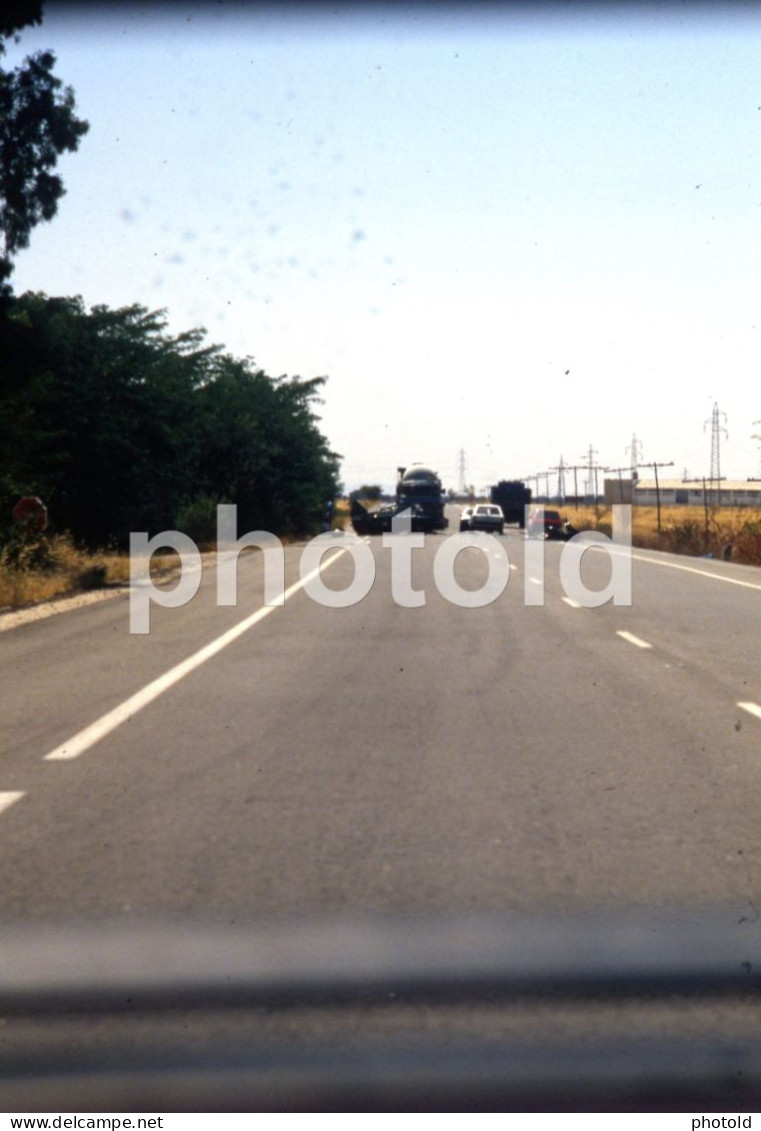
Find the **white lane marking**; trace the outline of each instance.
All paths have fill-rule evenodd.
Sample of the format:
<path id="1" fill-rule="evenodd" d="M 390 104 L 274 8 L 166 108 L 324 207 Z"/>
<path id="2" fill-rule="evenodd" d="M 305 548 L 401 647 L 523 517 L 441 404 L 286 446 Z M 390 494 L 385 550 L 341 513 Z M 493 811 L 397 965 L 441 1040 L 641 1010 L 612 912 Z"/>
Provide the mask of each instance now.
<path id="1" fill-rule="evenodd" d="M 229 630 L 153 681 L 115 708 L 47 754 L 43 760 L 68 760 L 77 757 L 130 718 L 186 676 L 217 654 L 279 606 L 263 606 Z M 285 601 L 305 586 L 305 584 L 334 562 L 346 551 L 339 548 L 339 552 L 287 589 L 284 594 Z"/>
<path id="2" fill-rule="evenodd" d="M 623 639 L 641 648 L 647 649 L 652 648 L 652 645 L 633 634 L 624 630 L 617 630 L 617 634 Z"/>
<path id="3" fill-rule="evenodd" d="M 561 599 L 566 603 L 572 608 L 578 609 L 582 607 L 581 604 L 566 596 Z"/>
<path id="4" fill-rule="evenodd" d="M 761 590 L 761 584 L 729 577 L 707 570 L 703 570 L 673 562 L 663 561 L 632 552 L 631 557 L 636 560 L 666 568 L 671 568 L 722 581 L 731 584 L 752 589 Z M 627 553 L 627 549 L 616 548 L 615 544 L 605 547 L 593 543 L 587 548 L 610 552 Z"/>
<path id="5" fill-rule="evenodd" d="M 738 701 L 736 705 L 756 717 L 761 718 L 761 706 L 753 702 L 747 701 Z"/>
<path id="6" fill-rule="evenodd" d="M 541 585 L 543 584 L 543 579 L 536 577 L 531 576 L 529 579 L 530 582 Z"/>
<path id="7" fill-rule="evenodd" d="M 25 793 L 22 791 L 7 791 L 5 792 L 0 792 L 0 812 L 1 812 L 8 808 L 17 801 L 24 797 Z"/>

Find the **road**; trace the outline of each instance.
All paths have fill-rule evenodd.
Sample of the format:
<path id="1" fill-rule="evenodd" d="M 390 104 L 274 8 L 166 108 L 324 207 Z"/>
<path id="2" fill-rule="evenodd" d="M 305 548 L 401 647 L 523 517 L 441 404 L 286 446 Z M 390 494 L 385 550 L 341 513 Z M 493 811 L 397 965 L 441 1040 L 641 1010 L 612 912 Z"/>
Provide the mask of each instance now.
<path id="1" fill-rule="evenodd" d="M 298 588 L 286 601 L 74 757 L 50 758 L 88 727 L 252 614 L 262 603 L 261 554 L 240 558 L 238 607 L 217 606 L 214 571 L 208 570 L 196 598 L 180 609 L 152 608 L 150 634 L 130 635 L 127 598 L 117 598 L 2 633 L 3 663 L 0 783 L 0 912 L 9 919 L 162 915 L 179 921 L 296 913 L 505 911 L 603 906 L 683 906 L 723 900 L 750 917 L 761 907 L 761 720 L 751 712 L 761 701 L 761 572 L 733 564 L 634 551 L 632 606 L 577 607 L 567 599 L 558 571 L 562 545 L 545 544 L 543 604 L 536 604 L 539 582 L 524 561 L 526 543 L 516 529 L 499 540 L 510 561 L 510 582 L 501 597 L 484 608 L 461 608 L 440 594 L 434 580 L 434 560 L 446 538 L 432 535 L 413 554 L 413 586 L 426 592 L 424 607 L 402 608 L 392 597 L 390 551 L 372 539 L 377 579 L 366 598 L 347 609 L 327 608 Z M 473 549 L 458 558 L 457 579 L 462 588 L 477 588 L 486 580 L 485 555 Z M 605 586 L 610 569 L 607 553 L 588 550 L 583 575 L 590 588 Z M 324 584 L 342 589 L 354 576 L 351 555 L 337 551 Z M 286 585 L 297 582 L 301 545 L 286 548 Z"/>
<path id="2" fill-rule="evenodd" d="M 759 914 L 761 910 L 761 676 L 758 628 L 761 570 L 634 550 L 631 603 L 585 607 L 583 590 L 566 591 L 561 573 L 564 545 L 527 542 L 515 529 L 459 555 L 449 588 L 441 581 L 447 536 L 430 536 L 410 553 L 412 571 L 402 604 L 403 536 L 394 553 L 378 537 L 360 542 L 376 578 L 365 598 L 341 609 L 317 601 L 298 583 L 304 544 L 285 548 L 285 604 L 265 607 L 261 553 L 240 557 L 237 606 L 218 605 L 215 569 L 205 570 L 197 596 L 180 608 L 151 608 L 149 634 L 129 633 L 130 599 L 118 597 L 0 632 L 3 666 L 0 721 L 0 1106 L 9 1111 L 315 1111 L 758 1110 L 761 1094 Z M 449 971 L 501 969 L 497 987 L 468 1001 L 441 996 L 408 991 L 442 960 Z M 590 591 L 605 590 L 623 560 L 593 546 L 582 555 L 581 578 Z M 325 558 L 324 585 L 338 592 L 353 584 L 355 562 L 338 535 Z M 509 582 L 500 597 L 482 607 L 463 607 L 467 601 L 507 559 Z M 296 970 L 330 969 L 332 992 L 306 993 Z M 574 969 L 594 978 L 593 993 L 557 990 Z M 630 978 L 654 959 L 662 978 L 658 993 Z M 504 989 L 529 968 L 539 978 L 540 993 Z M 666 924 L 659 916 L 708 907 L 714 917 Z M 617 971 L 612 998 L 599 997 L 599 963 Z M 697 953 L 700 995 L 679 980 Z M 408 961 L 413 983 L 398 980 Z"/>

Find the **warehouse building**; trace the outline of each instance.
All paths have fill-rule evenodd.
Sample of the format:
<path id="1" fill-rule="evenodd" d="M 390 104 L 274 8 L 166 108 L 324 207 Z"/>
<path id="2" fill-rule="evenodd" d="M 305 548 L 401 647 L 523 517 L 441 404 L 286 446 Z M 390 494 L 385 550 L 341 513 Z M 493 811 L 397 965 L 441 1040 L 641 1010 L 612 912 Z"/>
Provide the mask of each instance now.
<path id="1" fill-rule="evenodd" d="M 706 504 L 738 507 L 743 506 L 761 508 L 761 480 L 729 480 L 711 481 L 707 479 L 689 480 L 659 479 L 658 485 L 661 505 L 681 505 L 702 506 Z M 630 479 L 626 481 L 634 505 L 656 506 L 658 491 L 654 477 L 637 480 L 632 492 Z M 611 484 L 611 502 L 630 501 L 620 497 L 620 485 L 618 480 L 606 480 L 606 502 L 608 502 L 608 484 Z"/>

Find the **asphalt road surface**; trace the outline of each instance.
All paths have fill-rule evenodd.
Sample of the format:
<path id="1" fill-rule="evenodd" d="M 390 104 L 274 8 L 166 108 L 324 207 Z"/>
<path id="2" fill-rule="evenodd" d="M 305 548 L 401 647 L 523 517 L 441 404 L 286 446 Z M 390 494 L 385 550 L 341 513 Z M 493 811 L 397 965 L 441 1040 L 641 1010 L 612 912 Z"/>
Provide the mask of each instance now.
<path id="1" fill-rule="evenodd" d="M 404 607 L 392 596 L 391 553 L 378 537 L 364 542 L 375 559 L 376 579 L 366 598 L 347 608 L 327 608 L 298 587 L 260 619 L 251 617 L 262 604 L 262 554 L 241 556 L 237 607 L 217 606 L 214 569 L 207 570 L 197 596 L 182 608 L 152 608 L 150 634 L 129 634 L 129 598 L 119 597 L 0 634 L 3 670 L 0 733 L 0 912 L 7 919 L 160 915 L 182 921 L 201 916 L 224 922 L 237 915 L 504 911 L 591 907 L 675 907 L 723 901 L 752 919 L 761 913 L 761 572 L 737 565 L 634 550 L 632 604 L 585 608 L 567 597 L 560 576 L 561 544 L 544 544 L 544 580 L 525 558 L 527 541 L 513 528 L 485 554 L 472 548 L 458 557 L 455 577 L 463 590 L 480 588 L 501 552 L 510 560 L 510 581 L 500 598 L 481 608 L 462 607 L 438 592 L 433 564 L 447 537 L 433 534 L 413 553 L 412 585 L 426 596 L 422 607 Z M 337 535 L 323 584 L 339 590 L 352 582 L 354 563 Z M 612 576 L 609 555 L 594 548 L 584 554 L 582 576 L 589 589 L 603 588 Z M 286 587 L 298 582 L 302 545 L 286 548 Z M 250 618 L 253 622 L 209 657 L 198 651 Z M 162 678 L 191 656 L 195 660 L 176 682 Z M 148 702 L 128 701 L 149 687 Z"/>
<path id="2" fill-rule="evenodd" d="M 177 608 L 152 606 L 148 633 L 129 632 L 136 597 L 120 596 L 0 632 L 3 670 L 0 735 L 0 1106 L 9 1111 L 757 1110 L 760 1101 L 761 917 L 761 572 L 737 564 L 633 551 L 630 600 L 623 551 L 588 547 L 573 573 L 570 547 L 534 542 L 512 529 L 452 558 L 453 542 L 446 535 L 358 541 L 359 573 L 345 537 L 332 537 L 318 595 L 299 580 L 305 545 L 286 547 L 283 605 L 264 605 L 263 554 L 240 556 L 236 606 L 218 604 L 216 568 L 206 568 L 194 599 Z M 331 608 L 369 567 L 376 576 L 363 599 Z M 501 572 L 504 592 L 481 606 L 479 594 Z M 476 992 L 468 1002 L 450 995 L 457 985 Z M 450 971 L 437 992 L 428 975 Z M 600 969 L 615 972 L 601 991 Z M 304 991 L 317 969 L 317 993 Z"/>

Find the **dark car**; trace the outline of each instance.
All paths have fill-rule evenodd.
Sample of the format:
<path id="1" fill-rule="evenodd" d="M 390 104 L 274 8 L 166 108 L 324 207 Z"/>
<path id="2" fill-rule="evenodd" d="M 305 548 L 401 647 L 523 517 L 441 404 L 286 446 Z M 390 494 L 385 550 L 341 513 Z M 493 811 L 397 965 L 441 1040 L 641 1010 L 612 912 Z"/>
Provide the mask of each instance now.
<path id="1" fill-rule="evenodd" d="M 398 515 L 407 511 L 411 512 L 411 531 L 416 532 L 430 533 L 437 528 L 437 518 L 419 505 L 406 506 L 386 505 L 375 511 L 369 511 L 356 500 L 352 502 L 351 519 L 355 532 L 359 535 L 374 535 L 392 532 L 393 519 Z"/>

